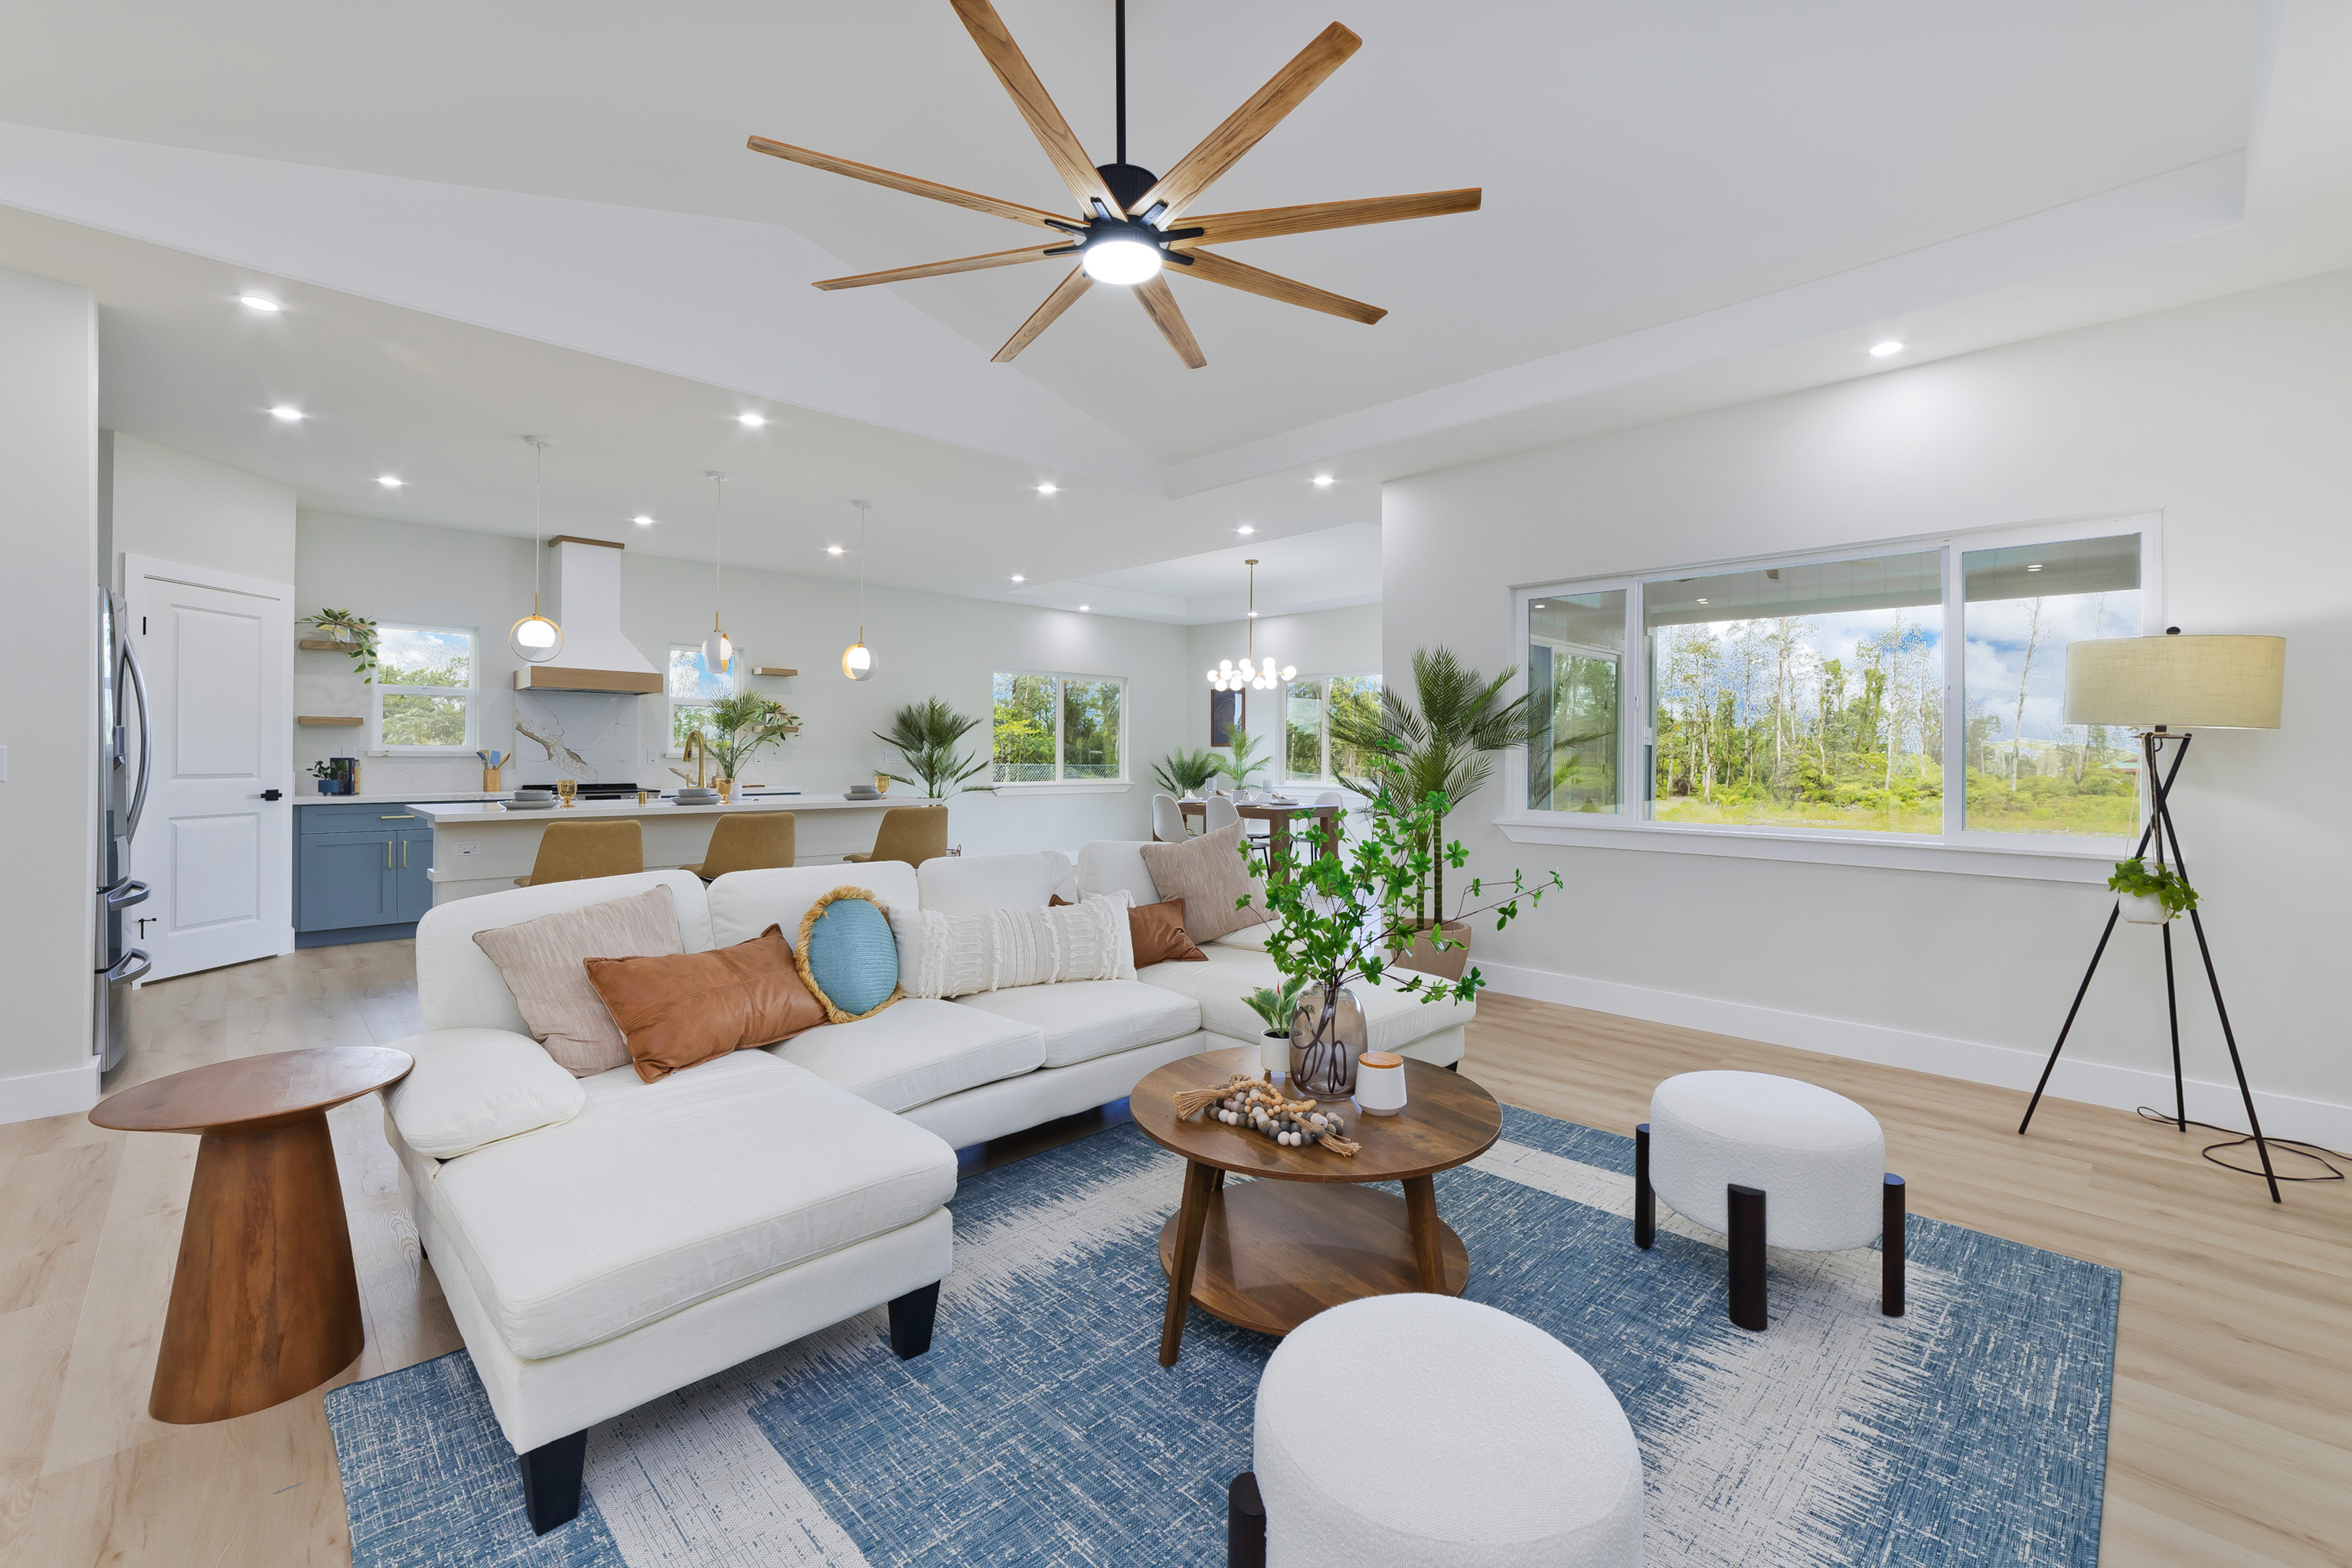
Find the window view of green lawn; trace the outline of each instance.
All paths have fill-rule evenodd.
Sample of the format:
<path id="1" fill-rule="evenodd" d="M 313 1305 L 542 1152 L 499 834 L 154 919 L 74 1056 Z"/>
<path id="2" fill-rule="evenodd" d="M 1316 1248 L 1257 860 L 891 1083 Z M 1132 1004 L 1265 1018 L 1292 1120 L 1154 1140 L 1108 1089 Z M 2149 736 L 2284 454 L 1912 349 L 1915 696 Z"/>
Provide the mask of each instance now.
<path id="1" fill-rule="evenodd" d="M 388 747 L 458 747 L 467 743 L 472 674 L 470 633 L 387 625 L 378 628 L 378 668 L 374 677 L 380 701 L 379 744 Z"/>
<path id="2" fill-rule="evenodd" d="M 1092 679 L 1016 672 L 996 672 L 992 690 L 992 783 L 1116 780 L 1121 776 L 1120 736 L 1123 682 L 1117 679 Z"/>

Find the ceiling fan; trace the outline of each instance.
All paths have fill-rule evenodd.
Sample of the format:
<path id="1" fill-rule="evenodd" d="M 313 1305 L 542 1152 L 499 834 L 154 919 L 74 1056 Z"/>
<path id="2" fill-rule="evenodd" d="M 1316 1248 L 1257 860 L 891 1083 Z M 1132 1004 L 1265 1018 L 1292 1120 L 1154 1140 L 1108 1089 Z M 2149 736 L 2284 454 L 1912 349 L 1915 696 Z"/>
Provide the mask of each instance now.
<path id="1" fill-rule="evenodd" d="M 1012 361 L 1095 282 L 1129 286 L 1186 367 L 1200 368 L 1207 363 L 1169 287 L 1163 268 L 1172 264 L 1195 278 L 1368 324 L 1382 319 L 1385 310 L 1250 267 L 1202 247 L 1248 239 L 1477 210 L 1482 191 L 1474 188 L 1217 214 L 1180 221 L 1208 187 L 1361 47 L 1360 37 L 1334 22 L 1163 176 L 1127 162 L 1124 0 L 1116 0 L 1117 160 L 1094 165 L 988 0 L 950 0 L 1079 205 L 1078 220 L 753 135 L 751 151 L 1057 232 L 1054 243 L 817 281 L 820 289 L 842 289 L 1076 255 L 1079 262 L 992 357 L 994 363 Z"/>

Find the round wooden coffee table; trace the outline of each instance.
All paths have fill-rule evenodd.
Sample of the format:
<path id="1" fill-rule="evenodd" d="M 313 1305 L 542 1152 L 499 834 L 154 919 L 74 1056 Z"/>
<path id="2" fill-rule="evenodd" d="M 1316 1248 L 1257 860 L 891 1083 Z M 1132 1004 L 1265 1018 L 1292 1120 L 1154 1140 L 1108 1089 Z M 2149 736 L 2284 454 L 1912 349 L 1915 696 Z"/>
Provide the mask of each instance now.
<path id="1" fill-rule="evenodd" d="M 357 1358 L 365 1337 L 352 1257 L 326 1110 L 404 1077 L 414 1064 L 406 1052 L 377 1047 L 330 1047 L 245 1058 L 204 1066 L 123 1089 L 89 1112 L 98 1126 L 126 1131 L 189 1132 L 202 1136 L 149 1405 L 155 1419 L 176 1424 L 212 1422 L 266 1408 L 316 1387 Z"/>
<path id="2" fill-rule="evenodd" d="M 1419 1291 L 1460 1295 L 1467 1284 L 1468 1258 L 1461 1237 L 1437 1216 L 1432 1176 L 1484 1153 L 1500 1136 L 1500 1107 L 1482 1088 L 1453 1072 L 1409 1058 L 1405 1062 L 1408 1105 L 1396 1116 L 1365 1115 L 1344 1104 L 1348 1135 L 1363 1146 L 1353 1159 L 1313 1146 L 1287 1149 L 1255 1132 L 1199 1116 L 1185 1121 L 1175 1117 L 1171 1098 L 1180 1091 L 1223 1085 L 1234 1072 L 1257 1072 L 1258 1051 L 1244 1047 L 1200 1054 L 1159 1068 L 1137 1085 L 1129 1100 L 1134 1121 L 1149 1137 L 1188 1160 L 1181 1206 L 1162 1229 L 1160 1250 L 1170 1282 L 1160 1354 L 1162 1366 L 1178 1360 L 1188 1302 L 1238 1326 L 1281 1336 L 1327 1308 L 1370 1295 Z M 1366 1184 L 1401 1180 L 1402 1200 Z M 1264 1178 L 1229 1188 L 1226 1172 Z"/>

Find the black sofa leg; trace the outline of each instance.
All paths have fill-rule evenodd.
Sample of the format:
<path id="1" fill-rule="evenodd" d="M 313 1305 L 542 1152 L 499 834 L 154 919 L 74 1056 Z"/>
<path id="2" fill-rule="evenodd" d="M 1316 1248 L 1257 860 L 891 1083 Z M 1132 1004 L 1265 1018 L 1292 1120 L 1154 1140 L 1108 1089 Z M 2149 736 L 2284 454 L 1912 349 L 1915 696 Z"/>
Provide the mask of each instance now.
<path id="1" fill-rule="evenodd" d="M 888 1304 L 891 1347 L 899 1359 L 911 1359 L 926 1353 L 930 1346 L 940 1285 L 937 1281 L 894 1299 Z"/>
<path id="2" fill-rule="evenodd" d="M 1655 1195 L 1650 1181 L 1650 1123 L 1642 1123 L 1635 1130 L 1633 1219 L 1635 1242 L 1638 1247 L 1648 1250 L 1654 1244 L 1655 1226 Z"/>
<path id="3" fill-rule="evenodd" d="M 584 1429 L 520 1455 L 526 1511 L 534 1534 L 542 1535 L 573 1520 L 579 1510 L 587 1433 Z"/>
<path id="4" fill-rule="evenodd" d="M 1228 1542 L 1228 1568 L 1265 1568 L 1266 1558 L 1266 1523 L 1264 1506 L 1253 1471 L 1244 1471 L 1234 1478 L 1229 1486 Z"/>
<path id="5" fill-rule="evenodd" d="M 1906 1232 L 1907 1211 L 1907 1190 L 1904 1177 L 1889 1172 L 1884 1176 L 1882 1313 L 1890 1317 L 1903 1316 L 1906 1310 L 1905 1289 L 1906 1273 Z"/>
<path id="6" fill-rule="evenodd" d="M 1731 1183 L 1727 1186 L 1729 1318 L 1736 1325 L 1752 1331 L 1762 1331 L 1768 1327 L 1766 1270 L 1766 1194 L 1763 1190 Z"/>

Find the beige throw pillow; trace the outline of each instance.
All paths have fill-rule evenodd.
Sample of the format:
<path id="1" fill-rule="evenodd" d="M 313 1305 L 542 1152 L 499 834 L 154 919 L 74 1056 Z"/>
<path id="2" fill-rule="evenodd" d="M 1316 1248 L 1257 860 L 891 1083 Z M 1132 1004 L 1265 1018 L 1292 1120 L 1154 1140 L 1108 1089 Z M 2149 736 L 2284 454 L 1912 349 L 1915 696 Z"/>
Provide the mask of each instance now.
<path id="1" fill-rule="evenodd" d="M 1160 899 L 1184 900 L 1184 930 L 1196 942 L 1211 941 L 1244 927 L 1265 922 L 1265 890 L 1259 879 L 1251 875 L 1239 850 L 1244 826 L 1237 823 L 1214 832 L 1204 834 L 1181 844 L 1144 844 L 1139 848 Z M 1252 900 L 1248 908 L 1236 909 L 1236 901 L 1246 895 Z"/>
<path id="2" fill-rule="evenodd" d="M 475 932 L 473 939 L 499 969 L 530 1030 L 555 1061 L 577 1077 L 588 1077 L 633 1063 L 624 1035 L 587 976 L 586 960 L 669 955 L 682 952 L 671 889 L 660 885 L 642 894 L 546 916 L 513 926 Z"/>

